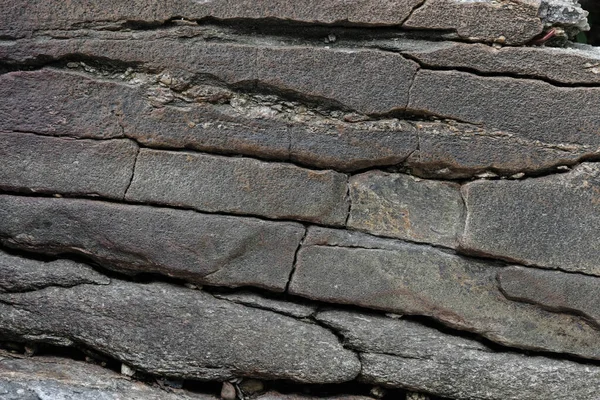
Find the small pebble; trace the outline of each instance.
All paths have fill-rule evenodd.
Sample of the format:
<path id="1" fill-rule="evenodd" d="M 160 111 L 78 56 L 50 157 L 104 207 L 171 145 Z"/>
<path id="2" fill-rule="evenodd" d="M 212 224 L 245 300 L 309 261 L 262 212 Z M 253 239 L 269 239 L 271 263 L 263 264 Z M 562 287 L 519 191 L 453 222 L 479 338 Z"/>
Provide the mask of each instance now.
<path id="1" fill-rule="evenodd" d="M 134 376 L 136 371 L 134 369 L 123 363 L 121 365 L 121 374 L 126 376 L 130 377 Z"/>
<path id="2" fill-rule="evenodd" d="M 383 398 L 386 394 L 387 393 L 386 389 L 383 388 L 378 386 L 374 386 L 370 391 L 370 393 L 373 397 L 378 398 Z"/>
<path id="3" fill-rule="evenodd" d="M 235 400 L 236 398 L 236 390 L 233 384 L 229 382 L 223 382 L 223 384 L 221 392 L 221 399 L 226 400 Z"/>
<path id="4" fill-rule="evenodd" d="M 430 400 L 430 398 L 426 395 L 419 393 L 408 393 L 406 397 L 406 400 Z"/>

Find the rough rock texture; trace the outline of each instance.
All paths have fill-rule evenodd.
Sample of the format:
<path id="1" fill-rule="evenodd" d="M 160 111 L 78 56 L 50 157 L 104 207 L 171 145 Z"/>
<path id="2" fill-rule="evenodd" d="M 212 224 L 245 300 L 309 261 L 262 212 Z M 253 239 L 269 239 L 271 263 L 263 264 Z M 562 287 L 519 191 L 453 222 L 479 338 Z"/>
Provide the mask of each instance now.
<path id="1" fill-rule="evenodd" d="M 42 262 L 10 255 L 0 251 L 0 292 L 21 292 L 37 290 L 50 286 L 57 286 L 70 287 L 82 284 L 110 284 L 110 279 L 92 269 L 88 266 L 68 260 L 58 260 L 50 262 Z"/>
<path id="2" fill-rule="evenodd" d="M 364 247 L 356 234 L 344 241 L 345 231 L 331 231 L 332 241 L 327 241 L 327 231 L 318 230 L 319 240 L 313 240 L 311 230 L 297 255 L 297 264 L 289 289 L 290 293 L 320 301 L 355 305 L 403 314 L 427 315 L 454 328 L 475 332 L 498 343 L 528 349 L 540 349 L 598 359 L 600 355 L 594 344 L 600 338 L 600 333 L 583 318 L 566 314 L 548 312 L 538 307 L 507 300 L 497 287 L 496 274 L 504 268 L 493 264 L 457 256 L 426 246 L 420 246 L 391 240 L 371 238 L 364 241 L 371 243 Z"/>
<path id="3" fill-rule="evenodd" d="M 598 22 L 594 7 L 571 0 L 399 0 L 265 1 L 186 0 L 80 1 L 0 0 L 0 347 L 29 355 L 31 360 L 0 355 L 0 398 L 158 398 L 163 392 L 133 382 L 143 380 L 171 389 L 170 398 L 272 399 L 352 398 L 356 393 L 378 398 L 500 400 L 597 399 L 600 326 L 598 279 L 600 120 L 600 53 L 592 46 L 570 42 Z M 81 356 L 122 372 L 123 377 L 72 362 Z"/>
<path id="4" fill-rule="evenodd" d="M 541 4 L 540 0 L 514 0 L 504 3 L 491 0 L 477 1 L 446 0 L 425 0 L 424 4 L 411 15 L 404 25 L 406 28 L 419 29 L 455 30 L 459 37 L 472 41 L 498 42 L 513 45 L 524 44 L 543 31 L 543 25 L 538 15 L 538 10 Z"/>
<path id="5" fill-rule="evenodd" d="M 81 284 L 70 288 L 48 287 L 41 290 L 0 295 L 0 332 L 34 340 L 51 341 L 62 344 L 77 343 L 84 344 L 142 371 L 166 376 L 207 380 L 228 379 L 237 376 L 250 376 L 279 379 L 291 379 L 302 382 L 338 382 L 352 379 L 360 371 L 360 365 L 354 353 L 342 348 L 334 334 L 323 328 L 272 312 L 246 307 L 223 300 L 219 300 L 208 294 L 168 284 L 137 284 L 113 279 L 109 285 Z M 15 270 L 23 268 L 17 264 Z"/>
<path id="6" fill-rule="evenodd" d="M 598 206 L 600 199 L 600 170 L 596 163 L 583 163 L 568 173 L 517 181 L 473 182 L 464 186 L 463 191 L 468 212 L 464 234 L 461 241 L 461 248 L 471 253 L 505 259 L 523 264 L 596 275 L 600 275 L 600 268 L 597 262 L 597 255 L 600 250 L 598 239 L 600 224 Z"/>
<path id="7" fill-rule="evenodd" d="M 271 222 L 248 218 L 202 214 L 186 210 L 163 209 L 145 206 L 121 205 L 87 200 L 32 198 L 0 195 L 0 242 L 13 247 L 52 254 L 73 253 L 85 256 L 108 268 L 127 273 L 155 272 L 200 283 L 228 286 L 252 285 L 278 291 L 284 291 L 293 264 L 294 255 L 304 231 L 300 224 Z"/>
<path id="8" fill-rule="evenodd" d="M 511 267 L 500 272 L 497 277 L 501 290 L 507 298 L 517 301 L 521 301 L 539 305 L 549 310 L 557 312 L 568 312 L 583 316 L 597 326 L 600 326 L 600 311 L 598 307 L 600 299 L 599 278 L 576 274 L 571 274 L 555 271 L 549 271 L 518 267 Z"/>
<path id="9" fill-rule="evenodd" d="M 597 399 L 597 388 L 600 383 L 600 367 L 593 365 L 584 365 L 573 362 L 506 352 L 497 352 L 476 341 L 449 335 L 414 322 L 351 312 L 329 311 L 317 314 L 317 319 L 339 332 L 343 336 L 348 347 L 361 352 L 362 369 L 360 379 L 370 382 L 387 386 L 409 388 L 455 399 L 509 399 L 513 400 L 550 398 L 557 399 Z"/>
<path id="10" fill-rule="evenodd" d="M 0 158 L 3 164 L 0 170 L 0 189 L 11 191 L 24 191 L 56 193 L 87 196 L 91 195 L 117 199 L 123 198 L 131 180 L 138 147 L 131 140 L 110 140 L 106 141 L 78 140 L 45 137 L 26 133 L 0 133 Z"/>
<path id="11" fill-rule="evenodd" d="M 376 171 L 354 176 L 349 181 L 352 207 L 348 221 L 348 227 L 384 236 L 394 237 L 411 241 L 428 243 L 451 247 L 456 247 L 458 234 L 461 227 L 463 216 L 463 204 L 458 184 L 419 180 L 407 175 L 397 174 L 389 174 Z"/>
<path id="12" fill-rule="evenodd" d="M 0 352 L 0 396 L 7 400 L 52 400 L 59 399 L 104 400 L 190 400 L 194 399 L 203 400 L 216 400 L 216 396 L 178 392 L 172 393 L 131 380 L 99 366 L 57 357 L 36 357 L 32 359 L 18 357 L 8 353 Z"/>
<path id="13" fill-rule="evenodd" d="M 331 171 L 314 171 L 287 164 L 262 162 L 252 159 L 142 149 L 137 159 L 134 176 L 125 198 L 131 201 L 189 207 L 201 211 L 263 216 L 272 218 L 305 220 L 330 225 L 343 225 L 346 219 L 348 206 L 346 197 L 348 176 Z"/>
<path id="14" fill-rule="evenodd" d="M 600 124 L 600 119 L 595 112 L 600 106 L 600 88 L 571 88 L 557 87 L 545 82 L 504 77 L 483 77 L 460 71 L 434 71 L 420 70 L 416 77 L 411 91 L 412 95 L 408 107 L 416 112 L 423 112 L 484 126 L 519 135 L 526 139 L 540 141 L 546 143 L 588 144 L 597 146 L 600 140 L 596 133 Z"/>

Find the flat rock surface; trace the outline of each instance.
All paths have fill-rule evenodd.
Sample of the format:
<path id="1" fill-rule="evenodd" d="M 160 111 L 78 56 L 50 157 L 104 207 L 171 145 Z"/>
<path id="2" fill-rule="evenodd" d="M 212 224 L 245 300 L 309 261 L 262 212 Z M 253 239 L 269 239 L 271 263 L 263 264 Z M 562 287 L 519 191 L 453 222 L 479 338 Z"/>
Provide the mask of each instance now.
<path id="1" fill-rule="evenodd" d="M 403 174 L 393 174 L 375 171 L 352 176 L 349 182 L 351 203 L 350 215 L 347 223 L 348 227 L 378 235 L 398 238 L 416 242 L 422 242 L 456 248 L 458 234 L 461 229 L 464 210 L 459 185 L 453 183 L 422 180 Z"/>
<path id="2" fill-rule="evenodd" d="M 297 219 L 331 225 L 343 225 L 346 219 L 348 207 L 347 193 L 347 176 L 336 172 L 324 170 L 311 170 L 284 163 L 269 163 L 247 158 L 226 157 L 192 153 L 161 151 L 142 149 L 137 159 L 134 176 L 125 198 L 131 201 L 189 207 L 202 211 L 264 216 L 269 218 L 284 219 Z"/>
<path id="3" fill-rule="evenodd" d="M 596 326 L 600 327 L 600 278 L 554 271 L 517 267 L 512 267 L 502 270 L 497 277 L 500 288 L 507 298 L 517 301 L 521 301 L 536 304 L 555 312 L 569 312 L 583 316 L 593 322 Z"/>
<path id="4" fill-rule="evenodd" d="M 318 232 L 319 238 L 318 242 L 309 235 L 298 253 L 296 267 L 289 288 L 290 293 L 320 301 L 353 305 L 404 314 L 429 316 L 453 328 L 474 332 L 503 345 L 554 352 L 575 354 L 581 357 L 599 359 L 600 355 L 595 344 L 600 336 L 599 332 L 583 318 L 565 313 L 549 312 L 537 306 L 508 300 L 499 290 L 496 275 L 503 267 L 477 260 L 465 258 L 426 246 L 414 245 L 386 239 L 373 239 L 366 241 L 366 246 L 359 248 L 360 238 L 350 237 L 346 243 L 343 239 L 344 231 L 330 230 L 332 239 L 328 244 L 325 231 Z M 377 248 L 377 240 L 383 244 Z"/>
<path id="5" fill-rule="evenodd" d="M 319 320 L 339 332 L 344 338 L 347 347 L 361 352 L 362 369 L 360 379 L 372 383 L 386 386 L 408 388 L 454 399 L 477 400 L 514 400 L 529 399 L 533 400 L 558 399 L 597 399 L 597 388 L 600 383 L 600 367 L 573 362 L 507 352 L 497 352 L 474 340 L 449 335 L 414 322 L 358 313 L 339 311 L 328 311 L 316 315 Z"/>
<path id="6" fill-rule="evenodd" d="M 256 286 L 278 291 L 284 291 L 293 265 L 294 255 L 305 229 L 299 224 L 261 221 L 257 219 L 203 214 L 188 210 L 163 209 L 154 207 L 117 204 L 86 200 L 39 198 L 2 195 L 0 199 L 0 241 L 8 246 L 49 254 L 75 253 L 88 257 L 104 267 L 131 274 L 150 272 L 218 286 Z"/>
<path id="7" fill-rule="evenodd" d="M 104 400 L 216 400 L 215 396 L 192 393 L 180 391 L 170 392 L 138 382 L 132 381 L 125 377 L 100 366 L 62 358 L 52 357 L 23 358 L 0 351 L 0 396 L 7 400 L 55 400 L 59 399 Z"/>
<path id="8" fill-rule="evenodd" d="M 100 196 L 115 199 L 122 199 L 133 175 L 133 168 L 138 150 L 137 144 L 129 140 L 114 140 L 100 141 L 45 137 L 33 134 L 0 132 L 0 157 L 2 164 L 0 171 L 0 186 L 2 190 Z"/>
<path id="9" fill-rule="evenodd" d="M 29 340 L 67 344 L 77 343 L 117 359 L 136 369 L 153 374 L 185 379 L 222 380 L 243 376 L 272 379 L 287 379 L 309 383 L 332 383 L 352 380 L 360 371 L 360 364 L 355 354 L 343 348 L 334 334 L 320 326 L 268 311 L 242 306 L 226 300 L 219 300 L 203 292 L 166 284 L 139 284 L 112 279 L 109 285 L 84 284 L 69 288 L 50 287 L 40 290 L 21 293 L 1 294 L 0 317 L 3 333 Z"/>
<path id="10" fill-rule="evenodd" d="M 600 232 L 600 215 L 598 211 L 600 185 L 598 164 L 584 163 L 567 173 L 551 175 L 546 177 L 527 179 L 520 181 L 479 181 L 467 184 L 462 188 L 468 212 L 464 235 L 460 246 L 467 252 L 509 260 L 523 264 L 595 275 L 600 275 L 600 268 L 597 262 L 600 245 L 597 239 Z"/>
<path id="11" fill-rule="evenodd" d="M 596 148 L 600 142 L 597 132 L 600 126 L 600 117 L 596 112 L 600 104 L 600 88 L 588 87 L 559 87 L 536 80 L 518 79 L 506 77 L 483 77 L 461 71 L 434 71 L 422 70 L 417 73 L 411 92 L 411 97 L 408 108 L 415 112 L 432 114 L 474 124 L 479 124 L 486 128 L 511 133 L 530 140 L 536 140 L 545 143 L 587 144 Z"/>
<path id="12" fill-rule="evenodd" d="M 499 3 L 491 0 L 477 1 L 445 0 L 425 0 L 424 4 L 413 13 L 403 25 L 408 28 L 419 29 L 452 30 L 456 32 L 459 37 L 470 41 L 500 42 L 512 45 L 525 44 L 542 32 L 543 25 L 541 20 L 538 16 L 538 10 L 541 4 L 541 0 L 516 0 L 506 4 Z"/>

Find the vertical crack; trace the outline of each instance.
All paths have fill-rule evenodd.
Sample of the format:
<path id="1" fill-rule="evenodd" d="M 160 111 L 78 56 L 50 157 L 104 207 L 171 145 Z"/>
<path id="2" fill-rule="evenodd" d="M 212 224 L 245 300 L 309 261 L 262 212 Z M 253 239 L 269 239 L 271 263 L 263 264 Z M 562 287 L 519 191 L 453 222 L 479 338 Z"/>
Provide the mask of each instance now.
<path id="1" fill-rule="evenodd" d="M 302 237 L 294 254 L 293 263 L 284 292 L 285 293 L 289 293 L 289 288 L 296 270 L 299 252 L 303 245 L 308 233 L 308 228 L 306 225 L 304 228 L 304 233 Z"/>
<path id="2" fill-rule="evenodd" d="M 122 200 L 126 200 L 129 190 L 133 182 L 138 161 L 139 156 L 141 151 L 141 149 L 136 143 L 137 149 L 137 151 L 135 156 L 133 165 L 131 171 L 131 175 L 127 186 L 124 192 L 124 194 Z"/>
<path id="3" fill-rule="evenodd" d="M 352 202 L 350 190 L 350 182 L 351 176 L 347 174 L 346 188 L 347 186 L 346 197 L 346 198 L 348 202 L 348 208 L 347 213 L 344 224 L 344 228 L 348 228 L 348 222 L 351 215 L 352 207 Z"/>
<path id="4" fill-rule="evenodd" d="M 400 26 L 403 26 L 413 15 L 416 11 L 424 6 L 426 2 L 426 0 L 422 0 L 422 1 L 414 6 L 408 15 L 400 24 Z"/>

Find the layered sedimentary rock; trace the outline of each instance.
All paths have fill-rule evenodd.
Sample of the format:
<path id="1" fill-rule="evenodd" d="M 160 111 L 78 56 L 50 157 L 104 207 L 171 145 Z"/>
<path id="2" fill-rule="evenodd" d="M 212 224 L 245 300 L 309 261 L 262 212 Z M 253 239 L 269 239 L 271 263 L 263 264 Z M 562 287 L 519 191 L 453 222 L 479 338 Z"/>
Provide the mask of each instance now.
<path id="1" fill-rule="evenodd" d="M 600 55 L 594 47 L 568 42 L 580 31 L 588 29 L 587 12 L 572 0 L 461 1 L 457 0 L 333 1 L 179 1 L 114 3 L 103 0 L 58 4 L 0 0 L 0 167 L 0 346 L 25 355 L 0 355 L 0 397 L 45 398 L 61 397 L 108 398 L 192 398 L 257 399 L 359 399 L 388 397 L 470 399 L 596 399 L 600 376 L 598 265 L 598 194 Z M 81 350 L 89 360 L 121 370 L 126 379 L 104 368 L 70 360 Z M 135 380 L 171 387 L 170 394 Z"/>

